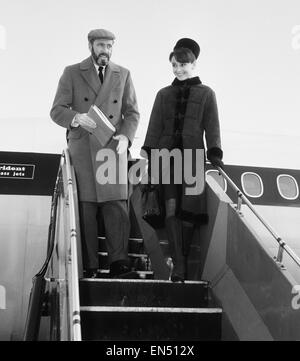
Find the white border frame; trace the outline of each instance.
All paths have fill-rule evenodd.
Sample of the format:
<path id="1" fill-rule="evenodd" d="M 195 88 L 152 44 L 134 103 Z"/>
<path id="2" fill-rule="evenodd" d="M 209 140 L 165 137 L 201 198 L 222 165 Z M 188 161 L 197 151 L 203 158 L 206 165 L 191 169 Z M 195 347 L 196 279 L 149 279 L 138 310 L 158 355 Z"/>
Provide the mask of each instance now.
<path id="1" fill-rule="evenodd" d="M 248 197 L 255 198 L 259 198 L 263 195 L 264 191 L 264 187 L 262 179 L 257 173 L 251 172 L 244 172 L 241 176 L 241 184 L 244 192 Z M 257 176 L 260 182 L 261 186 L 261 193 L 258 195 L 251 195 L 245 190 L 244 181 L 244 176 L 249 174 Z"/>
<path id="2" fill-rule="evenodd" d="M 296 180 L 293 176 L 286 174 L 281 174 L 276 177 L 277 188 L 281 197 L 287 200 L 294 200 L 298 198 L 299 196 L 299 188 L 298 184 Z M 286 177 L 291 178 L 294 182 L 296 186 L 297 193 L 295 197 L 287 197 L 283 195 L 280 189 L 279 183 L 280 177 Z"/>

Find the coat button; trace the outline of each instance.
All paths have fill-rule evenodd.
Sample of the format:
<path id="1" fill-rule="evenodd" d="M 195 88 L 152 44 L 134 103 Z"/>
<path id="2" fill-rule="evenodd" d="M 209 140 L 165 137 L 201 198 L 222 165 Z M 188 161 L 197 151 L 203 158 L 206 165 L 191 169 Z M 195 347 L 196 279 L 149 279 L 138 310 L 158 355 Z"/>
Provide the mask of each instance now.
<path id="1" fill-rule="evenodd" d="M 83 99 L 86 101 L 90 100 L 86 97 Z"/>
<path id="2" fill-rule="evenodd" d="M 117 100 L 114 100 L 113 103 L 117 103 Z"/>
<path id="3" fill-rule="evenodd" d="M 113 117 L 113 115 L 109 115 L 109 118 L 112 119 Z"/>

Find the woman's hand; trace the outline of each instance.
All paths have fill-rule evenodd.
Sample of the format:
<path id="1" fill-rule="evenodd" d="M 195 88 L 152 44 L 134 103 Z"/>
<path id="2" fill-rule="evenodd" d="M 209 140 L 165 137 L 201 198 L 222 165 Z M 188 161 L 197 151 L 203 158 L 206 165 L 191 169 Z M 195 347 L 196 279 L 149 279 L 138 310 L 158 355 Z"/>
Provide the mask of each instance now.
<path id="1" fill-rule="evenodd" d="M 220 167 L 220 168 L 224 169 L 224 165 L 223 161 L 219 158 L 214 156 L 211 156 L 209 160 L 210 160 L 211 164 L 216 167 Z"/>

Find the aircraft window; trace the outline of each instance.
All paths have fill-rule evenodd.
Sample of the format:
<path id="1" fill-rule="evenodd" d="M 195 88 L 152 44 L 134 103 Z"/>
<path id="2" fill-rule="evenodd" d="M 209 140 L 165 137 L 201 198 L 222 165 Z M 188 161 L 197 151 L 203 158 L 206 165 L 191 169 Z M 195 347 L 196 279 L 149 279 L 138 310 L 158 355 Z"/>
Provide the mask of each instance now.
<path id="1" fill-rule="evenodd" d="M 293 200 L 299 197 L 299 190 L 297 182 L 294 177 L 284 174 L 283 175 L 279 175 L 277 178 L 277 185 L 280 195 L 284 198 L 289 200 Z"/>
<path id="2" fill-rule="evenodd" d="M 207 176 L 211 176 L 220 186 L 226 193 L 227 190 L 227 182 L 221 174 L 216 170 L 208 170 L 206 173 Z"/>
<path id="3" fill-rule="evenodd" d="M 241 181 L 243 189 L 243 190 L 247 196 L 255 198 L 262 196 L 263 192 L 263 183 L 261 178 L 258 174 L 250 172 L 246 172 L 242 174 Z"/>

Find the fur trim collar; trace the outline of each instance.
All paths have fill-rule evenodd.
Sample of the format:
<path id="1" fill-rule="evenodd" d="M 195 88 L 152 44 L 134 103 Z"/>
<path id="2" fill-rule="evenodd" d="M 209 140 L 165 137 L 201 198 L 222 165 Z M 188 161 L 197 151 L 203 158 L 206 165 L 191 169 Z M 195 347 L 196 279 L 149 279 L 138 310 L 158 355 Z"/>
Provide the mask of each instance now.
<path id="1" fill-rule="evenodd" d="M 195 77 L 189 78 L 185 80 L 181 81 L 176 78 L 174 80 L 172 83 L 173 86 L 190 86 L 194 85 L 203 84 L 198 76 Z"/>

